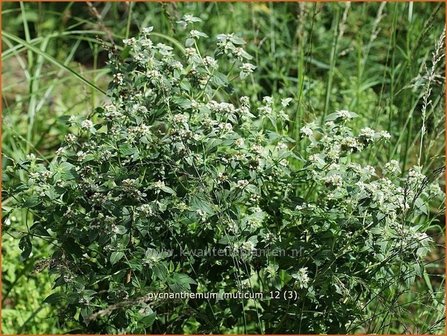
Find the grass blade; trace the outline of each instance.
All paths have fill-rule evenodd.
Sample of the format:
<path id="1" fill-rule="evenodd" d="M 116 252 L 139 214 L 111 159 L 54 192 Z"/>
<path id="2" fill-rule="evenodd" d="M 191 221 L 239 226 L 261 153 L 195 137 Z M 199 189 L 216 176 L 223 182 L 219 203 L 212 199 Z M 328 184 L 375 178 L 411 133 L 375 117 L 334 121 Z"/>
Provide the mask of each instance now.
<path id="1" fill-rule="evenodd" d="M 59 67 L 65 70 L 72 75 L 90 87 L 106 95 L 106 92 L 76 72 L 72 69 L 62 63 L 51 56 L 32 45 L 20 38 L 7 32 L 3 32 L 3 36 L 8 39 L 12 40 L 22 45 L 33 52 L 41 56 L 50 62 Z"/>

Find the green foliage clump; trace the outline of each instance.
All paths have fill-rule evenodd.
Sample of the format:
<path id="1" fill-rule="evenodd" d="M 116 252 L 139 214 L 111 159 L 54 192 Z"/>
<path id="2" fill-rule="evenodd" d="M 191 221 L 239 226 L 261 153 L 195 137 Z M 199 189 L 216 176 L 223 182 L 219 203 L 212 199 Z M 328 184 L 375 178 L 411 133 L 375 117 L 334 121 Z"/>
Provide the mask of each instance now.
<path id="1" fill-rule="evenodd" d="M 287 127 L 290 98 L 263 97 L 259 102 L 239 94 L 231 83 L 250 77 L 255 68 L 241 38 L 233 34 L 218 35 L 216 50 L 206 55 L 197 47 L 197 40 L 208 38 L 204 33 L 191 29 L 184 46 L 175 43 L 171 46 L 154 42 L 152 28 L 146 28 L 139 37 L 125 40 L 126 48 L 121 52 L 110 50 L 110 66 L 114 75 L 108 91 L 110 100 L 86 119 L 70 118 L 72 130 L 50 165 L 33 156 L 9 169 L 8 173 L 27 175 L 26 183 L 13 185 L 8 192 L 16 195 L 16 207 L 29 209 L 35 215 L 31 233 L 51 237 L 55 243 L 51 269 L 58 277 L 54 285 L 62 289 L 50 297 L 49 302 L 64 302 L 63 317 L 79 322 L 82 328 L 91 332 L 123 333 L 160 332 L 228 332 L 244 325 L 244 331 L 295 333 L 343 333 L 354 329 L 364 317 L 365 307 L 394 281 L 410 281 L 422 272 L 422 260 L 429 250 L 430 240 L 420 219 L 428 216 L 428 199 L 444 195 L 416 166 L 404 175 L 396 161 L 391 161 L 382 169 L 362 164 L 364 155 L 388 140 L 389 133 L 366 128 L 356 133 L 348 126 L 355 113 L 342 110 L 301 128 L 302 137 L 295 141 L 279 131 Z M 297 297 L 236 300 L 148 300 L 146 294 L 156 292 L 192 292 L 230 292 L 297 293 Z M 233 252 L 225 256 L 198 256 L 184 251 L 211 250 L 217 247 Z M 24 258 L 31 253 L 32 239 L 26 234 L 21 241 Z M 199 19 L 186 15 L 179 24 L 188 27 Z M 257 255 L 256 251 L 285 251 L 285 255 Z"/>
<path id="2" fill-rule="evenodd" d="M 3 248 L 2 265 L 3 277 L 3 286 L 4 289 L 2 297 L 2 334 L 24 333 L 26 331 L 30 333 L 37 334 L 43 331 L 49 334 L 56 334 L 60 332 L 59 324 L 56 316 L 48 317 L 51 313 L 51 307 L 41 302 L 52 293 L 52 288 L 54 277 L 46 272 L 39 273 L 35 266 L 46 262 L 44 259 L 51 249 L 48 245 L 38 239 L 33 240 L 34 249 L 31 257 L 19 263 L 21 251 L 18 246 L 19 240 L 17 237 L 9 235 L 9 227 L 18 225 L 20 219 L 15 215 L 11 215 L 4 223 L 3 232 L 8 234 L 3 236 L 2 246 Z M 29 325 L 29 329 L 25 329 L 24 325 Z"/>

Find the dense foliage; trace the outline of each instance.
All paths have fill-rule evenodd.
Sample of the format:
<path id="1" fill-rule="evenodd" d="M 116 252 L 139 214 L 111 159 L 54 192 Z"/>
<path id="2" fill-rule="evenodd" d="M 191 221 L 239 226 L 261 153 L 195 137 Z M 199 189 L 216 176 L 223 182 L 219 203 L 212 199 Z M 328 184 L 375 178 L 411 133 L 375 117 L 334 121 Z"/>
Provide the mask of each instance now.
<path id="1" fill-rule="evenodd" d="M 392 159 L 381 168 L 366 164 L 368 156 L 384 147 L 392 135 L 363 126 L 358 132 L 350 128 L 357 114 L 342 109 L 303 126 L 295 139 L 288 136 L 291 98 L 277 94 L 257 100 L 243 95 L 236 82 L 249 79 L 256 67 L 241 38 L 234 34 L 217 34 L 215 50 L 199 50 L 198 41 L 209 37 L 191 27 L 201 19 L 186 14 L 179 23 L 188 33 L 184 45 L 153 43 L 152 28 L 145 28 L 139 37 L 126 39 L 124 50 L 110 49 L 110 65 L 113 75 L 108 92 L 109 101 L 87 117 L 75 116 L 70 118 L 71 131 L 50 164 L 33 155 L 11 165 L 6 171 L 16 183 L 9 185 L 7 191 L 16 201 L 15 207 L 29 209 L 34 215 L 34 224 L 20 242 L 24 257 L 30 256 L 34 234 L 51 237 L 55 245 L 49 264 L 59 291 L 48 298 L 48 302 L 63 302 L 63 318 L 77 320 L 89 332 L 169 332 L 228 332 L 243 324 L 245 332 L 318 333 L 342 333 L 355 330 L 365 316 L 365 306 L 389 287 L 391 278 L 407 287 L 424 272 L 423 262 L 432 241 L 425 233 L 430 222 L 422 220 L 429 215 L 429 200 L 445 196 L 435 181 L 440 173 L 425 177 L 418 165 L 403 173 L 398 162 Z M 297 298 L 254 300 L 147 300 L 147 292 L 298 292 Z M 184 252 L 217 247 L 234 251 L 230 256 L 195 256 Z M 286 251 L 284 256 L 258 256 L 254 251 Z"/>

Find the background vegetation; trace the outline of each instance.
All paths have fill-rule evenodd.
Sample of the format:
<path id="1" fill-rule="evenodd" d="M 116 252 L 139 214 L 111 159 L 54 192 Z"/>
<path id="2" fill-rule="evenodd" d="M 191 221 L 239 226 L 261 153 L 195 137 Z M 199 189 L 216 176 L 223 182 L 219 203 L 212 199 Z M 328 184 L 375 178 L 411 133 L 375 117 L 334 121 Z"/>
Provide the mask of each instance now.
<path id="1" fill-rule="evenodd" d="M 358 125 L 387 130 L 392 134 L 391 145 L 369 158 L 371 164 L 380 166 L 391 159 L 399 160 L 403 168 L 420 163 L 429 172 L 444 165 L 444 57 L 443 35 L 445 7 L 443 3 L 337 3 L 323 4 L 301 3 L 250 3 L 244 4 L 192 3 L 4 3 L 2 11 L 3 21 L 2 75 L 3 133 L 3 170 L 9 165 L 11 159 L 20 159 L 31 153 L 50 161 L 67 132 L 67 115 L 87 116 L 102 100 L 109 80 L 103 44 L 122 44 L 122 39 L 133 36 L 146 26 L 153 26 L 166 36 L 181 40 L 184 33 L 177 30 L 176 21 L 187 12 L 203 19 L 198 29 L 211 36 L 221 33 L 237 32 L 244 38 L 258 68 L 254 74 L 252 91 L 244 93 L 261 97 L 279 93 L 293 98 L 296 109 L 289 126 L 291 136 L 295 138 L 304 124 L 338 109 L 347 109 L 358 114 Z M 51 293 L 51 279 L 44 267 L 35 269 L 35 262 L 50 256 L 51 242 L 41 240 L 40 245 L 26 261 L 21 259 L 17 236 L 30 228 L 30 215 L 24 211 L 4 217 L 2 242 L 3 264 L 3 333 L 62 333 L 76 330 L 76 324 L 70 329 L 62 329 L 53 308 L 42 301 Z M 380 299 L 368 307 L 370 319 L 359 332 L 394 333 L 442 333 L 444 326 L 444 239 L 443 218 L 439 218 L 439 225 L 433 225 L 430 234 L 439 246 L 427 259 L 425 276 L 409 291 L 401 293 L 396 290 L 393 306 L 382 304 Z M 4 208 L 8 213 L 8 198 L 2 200 Z M 203 46 L 214 41 L 202 39 Z"/>

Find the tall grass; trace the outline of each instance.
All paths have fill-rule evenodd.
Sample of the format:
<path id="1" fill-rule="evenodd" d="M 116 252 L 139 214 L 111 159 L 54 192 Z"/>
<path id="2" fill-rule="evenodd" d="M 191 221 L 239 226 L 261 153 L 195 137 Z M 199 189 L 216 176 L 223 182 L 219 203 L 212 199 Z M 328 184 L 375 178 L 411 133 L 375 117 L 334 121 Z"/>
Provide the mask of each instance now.
<path id="1" fill-rule="evenodd" d="M 203 18 L 203 24 L 197 28 L 211 36 L 225 32 L 239 32 L 245 39 L 259 69 L 251 78 L 254 89 L 247 93 L 245 88 L 235 87 L 238 92 L 258 97 L 280 93 L 293 98 L 295 112 L 285 133 L 298 140 L 300 129 L 307 121 L 320 118 L 337 109 L 348 109 L 360 115 L 357 127 L 369 126 L 389 131 L 392 135 L 391 145 L 383 151 L 369 154 L 368 161 L 379 164 L 397 158 L 404 168 L 416 163 L 424 166 L 427 174 L 444 165 L 444 38 L 444 3 L 438 3 L 219 3 L 123 3 L 108 2 L 95 5 L 88 3 L 3 3 L 2 61 L 3 65 L 3 170 L 10 165 L 10 159 L 22 159 L 31 153 L 50 161 L 67 131 L 66 121 L 68 115 L 87 115 L 103 100 L 108 81 L 103 44 L 119 45 L 122 38 L 132 36 L 144 26 L 152 25 L 164 33 L 158 36 L 161 43 L 165 38 L 175 43 L 178 36 L 176 21 L 183 13 L 192 13 Z M 396 279 L 366 307 L 368 317 L 356 331 L 380 333 L 443 333 L 444 281 L 444 230 L 441 224 L 431 223 L 431 232 L 439 247 L 434 251 L 425 265 L 425 276 L 409 291 L 394 285 Z M 60 332 L 55 315 L 41 302 L 50 289 L 42 285 L 48 282 L 48 276 L 44 271 L 31 276 L 38 291 L 29 296 L 23 276 L 33 266 L 28 262 L 15 266 L 5 266 L 3 272 L 3 315 L 4 331 L 9 333 Z M 17 235 L 29 227 L 30 214 L 8 217 L 8 199 L 3 199 L 6 219 L 3 225 L 3 264 L 13 263 L 18 254 Z M 32 261 L 49 255 L 51 249 L 42 241 L 42 247 Z M 396 277 L 404 284 L 407 276 L 404 271 Z M 243 327 L 234 332 L 245 332 Z"/>

